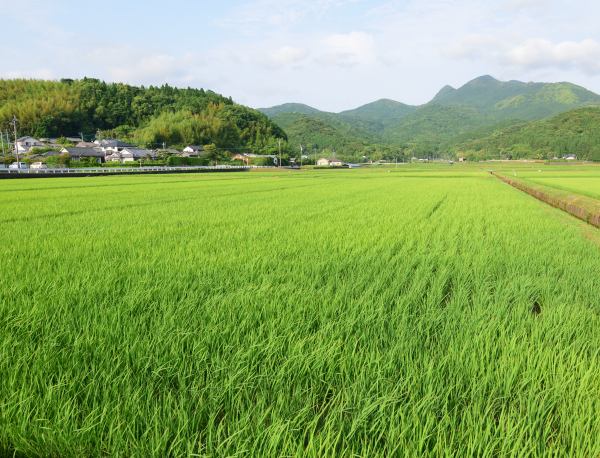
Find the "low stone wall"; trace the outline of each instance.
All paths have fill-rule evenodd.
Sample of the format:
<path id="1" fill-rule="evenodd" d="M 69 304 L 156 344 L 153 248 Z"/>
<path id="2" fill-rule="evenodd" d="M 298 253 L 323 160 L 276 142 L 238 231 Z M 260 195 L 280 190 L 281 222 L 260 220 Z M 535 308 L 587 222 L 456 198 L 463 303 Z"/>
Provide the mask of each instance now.
<path id="1" fill-rule="evenodd" d="M 585 199 L 583 196 L 573 195 L 564 196 L 553 192 L 552 188 L 538 187 L 533 187 L 527 183 L 520 180 L 514 179 L 492 172 L 490 173 L 508 184 L 548 204 L 554 207 L 562 210 L 596 227 L 600 228 L 600 210 L 591 209 L 580 202 Z"/>

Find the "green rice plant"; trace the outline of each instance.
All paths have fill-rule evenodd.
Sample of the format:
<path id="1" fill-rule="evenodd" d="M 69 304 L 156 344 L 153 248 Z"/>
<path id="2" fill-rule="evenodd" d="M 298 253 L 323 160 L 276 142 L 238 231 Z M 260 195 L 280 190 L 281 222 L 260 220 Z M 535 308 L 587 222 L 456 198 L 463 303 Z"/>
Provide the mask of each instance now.
<path id="1" fill-rule="evenodd" d="M 0 277 L 0 452 L 33 456 L 548 456 L 596 456 L 600 454 L 600 244 L 582 223 L 506 185 L 476 166 L 294 172 L 11 180 L 0 181 L 0 222 L 4 241 Z"/>

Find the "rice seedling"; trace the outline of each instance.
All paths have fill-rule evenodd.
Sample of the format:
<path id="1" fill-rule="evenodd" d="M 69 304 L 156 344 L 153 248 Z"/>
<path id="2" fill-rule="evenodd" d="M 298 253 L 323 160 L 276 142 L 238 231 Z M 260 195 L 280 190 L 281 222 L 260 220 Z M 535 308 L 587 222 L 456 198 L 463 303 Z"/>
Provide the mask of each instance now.
<path id="1" fill-rule="evenodd" d="M 235 174 L 224 176 L 155 176 L 82 178 L 0 182 L 0 223 L 4 240 L 0 280 L 0 450 L 6 454 L 54 456 L 126 455 L 141 456 L 361 456 L 548 455 L 593 456 L 600 454 L 600 247 L 581 233 L 583 224 L 474 168 L 408 169 Z"/>

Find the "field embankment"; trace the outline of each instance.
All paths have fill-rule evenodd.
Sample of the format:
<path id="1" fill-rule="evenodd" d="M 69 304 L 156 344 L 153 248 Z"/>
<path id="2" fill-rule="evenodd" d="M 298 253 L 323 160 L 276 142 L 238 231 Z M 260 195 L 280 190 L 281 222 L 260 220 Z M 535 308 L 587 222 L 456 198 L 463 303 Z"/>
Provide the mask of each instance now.
<path id="1" fill-rule="evenodd" d="M 600 228 L 600 201 L 587 196 L 574 193 L 568 190 L 543 185 L 514 177 L 508 177 L 492 171 L 492 174 L 508 184 L 540 200 L 564 211 L 590 224 Z"/>

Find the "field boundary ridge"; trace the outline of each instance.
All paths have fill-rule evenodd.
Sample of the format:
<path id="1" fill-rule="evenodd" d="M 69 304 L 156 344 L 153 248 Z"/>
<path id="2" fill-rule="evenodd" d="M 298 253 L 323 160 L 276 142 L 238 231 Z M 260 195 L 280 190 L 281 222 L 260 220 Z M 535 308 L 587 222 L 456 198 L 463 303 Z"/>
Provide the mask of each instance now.
<path id="1" fill-rule="evenodd" d="M 550 187 L 537 184 L 533 184 L 517 178 L 508 177 L 491 170 L 491 174 L 506 183 L 534 197 L 539 200 L 564 211 L 600 229 L 600 201 L 586 196 Z"/>

